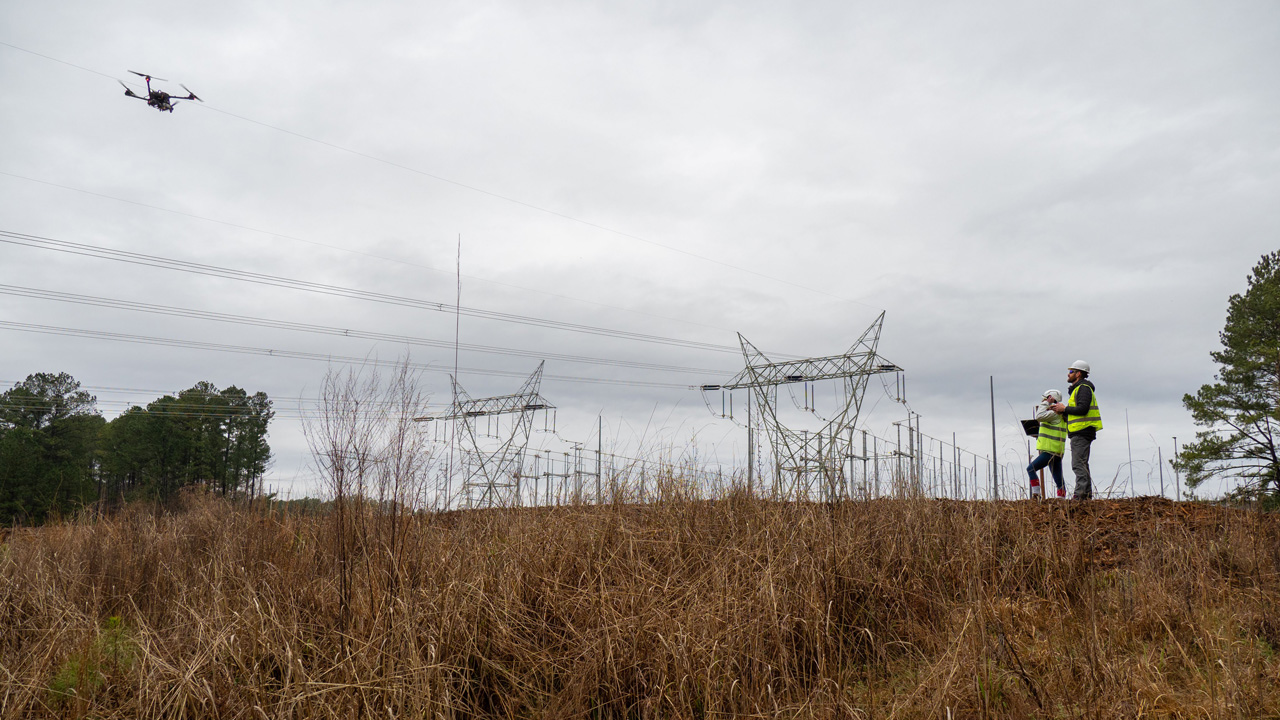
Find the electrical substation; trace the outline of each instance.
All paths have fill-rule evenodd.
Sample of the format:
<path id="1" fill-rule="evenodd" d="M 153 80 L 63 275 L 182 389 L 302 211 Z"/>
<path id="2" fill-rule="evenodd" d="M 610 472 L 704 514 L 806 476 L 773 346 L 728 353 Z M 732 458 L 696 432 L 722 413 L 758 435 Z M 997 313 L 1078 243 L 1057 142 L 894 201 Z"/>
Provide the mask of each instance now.
<path id="1" fill-rule="evenodd" d="M 448 475 L 461 475 L 460 501 L 464 507 L 512 507 L 520 504 L 521 481 L 524 476 L 525 455 L 536 414 L 553 410 L 554 406 L 539 394 L 545 360 L 543 360 L 516 393 L 506 395 L 473 399 L 465 391 L 454 376 L 450 376 L 453 400 L 449 411 L 440 416 L 415 418 L 420 421 L 451 421 L 453 425 L 451 444 L 463 444 L 458 453 L 450 453 L 450 464 L 457 463 L 457 473 L 452 466 L 447 469 Z M 504 431 L 502 427 L 504 418 L 508 424 Z"/>
<path id="2" fill-rule="evenodd" d="M 852 471 L 846 472 L 848 463 L 866 458 L 865 441 L 861 453 L 855 452 L 855 430 L 868 380 L 873 375 L 901 372 L 900 368 L 876 354 L 884 317 L 883 311 L 845 353 L 840 355 L 774 362 L 739 333 L 745 368 L 725 384 L 703 386 L 702 390 L 747 390 L 756 410 L 754 417 L 748 414 L 748 436 L 752 437 L 753 424 L 757 423 L 764 428 L 771 446 L 774 469 L 774 494 L 784 498 L 807 499 L 817 490 L 820 496 L 829 500 L 848 494 Z M 786 420 L 779 403 L 779 387 L 801 385 L 805 388 L 805 410 L 817 417 L 816 402 L 810 403 L 809 385 L 823 381 L 837 381 L 843 391 L 830 414 L 821 418 L 821 425 L 814 430 L 797 428 Z M 748 466 L 754 475 L 754 452 L 749 452 Z"/>
<path id="3" fill-rule="evenodd" d="M 737 486 L 754 495 L 782 500 L 832 502 L 842 499 L 918 496 L 966 498 L 993 497 L 1002 478 L 1017 477 L 1016 464 L 998 463 L 958 447 L 954 434 L 949 442 L 922 433 L 917 415 L 906 402 L 904 369 L 878 353 L 885 315 L 882 311 L 843 354 L 818 357 L 775 359 L 738 334 L 744 368 L 724 383 L 696 386 L 712 415 L 746 430 L 746 461 L 708 462 L 694 456 L 643 458 L 603 452 L 604 421 L 600 419 L 593 460 L 584 442 L 564 438 L 555 430 L 555 406 L 540 393 L 545 359 L 515 393 L 473 399 L 451 374 L 452 402 L 442 414 L 414 418 L 435 425 L 441 476 L 439 491 L 442 507 L 485 508 L 616 502 L 649 502 L 681 483 L 716 497 Z M 864 402 L 871 379 L 891 375 L 895 381 L 884 385 L 885 396 L 904 409 L 907 419 L 892 422 L 897 437 L 879 437 L 865 429 Z M 563 451 L 547 447 L 529 448 L 535 432 L 565 444 Z M 718 412 L 708 398 L 720 393 Z"/>

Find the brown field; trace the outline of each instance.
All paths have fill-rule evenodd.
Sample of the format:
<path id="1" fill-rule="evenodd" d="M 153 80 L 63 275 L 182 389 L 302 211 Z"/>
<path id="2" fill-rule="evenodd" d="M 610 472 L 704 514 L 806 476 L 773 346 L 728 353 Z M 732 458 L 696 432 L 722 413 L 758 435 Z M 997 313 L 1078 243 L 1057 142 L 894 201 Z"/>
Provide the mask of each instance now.
<path id="1" fill-rule="evenodd" d="M 366 513 L 293 518 L 192 496 L 174 513 L 132 509 L 109 518 L 14 531 L 0 544 L 0 717 L 187 718 L 570 718 L 850 717 L 855 718 L 1280 718 L 1280 518 L 1271 514 L 1149 499 L 1071 504 L 884 500 L 836 505 L 784 504 L 733 496 L 723 500 L 406 516 Z"/>

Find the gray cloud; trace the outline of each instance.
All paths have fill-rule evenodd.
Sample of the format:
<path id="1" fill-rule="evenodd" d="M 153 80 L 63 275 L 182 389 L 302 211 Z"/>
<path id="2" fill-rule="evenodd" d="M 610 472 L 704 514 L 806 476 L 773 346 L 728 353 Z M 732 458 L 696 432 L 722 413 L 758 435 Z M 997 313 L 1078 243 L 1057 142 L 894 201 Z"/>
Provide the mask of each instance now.
<path id="1" fill-rule="evenodd" d="M 1194 433 L 1179 398 L 1213 376 L 1209 358 L 1227 303 L 1259 256 L 1276 248 L 1280 97 L 1275 80 L 1280 12 L 1272 3 L 1096 3 L 1048 8 L 1018 4 L 672 4 L 601 7 L 588 4 L 272 5 L 241 3 L 186 9 L 139 3 L 8 4 L 2 40 L 85 70 L 0 46 L 1 99 L 0 210 L 4 229 L 259 272 L 446 302 L 453 300 L 455 245 L 462 236 L 463 305 L 732 346 L 739 331 L 763 348 L 802 356 L 838 353 L 884 308 L 883 353 L 908 369 L 912 403 L 930 434 L 958 437 L 980 454 L 990 446 L 987 377 L 996 376 L 1001 442 L 1014 454 L 1022 445 L 1012 421 L 1079 356 L 1093 361 L 1108 426 L 1094 456 L 1104 470 L 1128 461 L 1122 422 L 1127 407 L 1136 458 Z M 439 339 L 453 338 L 453 317 L 3 245 L 0 283 Z M 324 364 L 2 331 L 0 380 L 64 368 L 88 385 L 176 390 L 203 379 L 293 398 L 315 393 Z M 721 457 L 743 438 L 707 414 L 697 393 L 548 382 L 567 434 L 585 439 L 603 413 L 619 446 L 636 443 L 652 416 L 672 443 L 723 441 Z M 404 347 L 4 297 L 3 320 L 342 355 L 395 357 Z M 466 319 L 463 342 L 737 371 L 741 358 Z M 126 98 L 108 76 L 131 81 L 130 68 L 191 85 L 207 102 L 162 115 Z M 278 485 L 307 472 L 297 421 L 283 417 L 273 432 Z M 465 363 L 517 372 L 533 368 L 534 359 L 464 356 Z M 673 379 L 618 369 L 555 367 L 548 374 Z M 238 228 L 11 177 L 17 175 L 242 226 Z M 473 394 L 505 392 L 519 379 L 463 376 Z M 882 400 L 867 425 L 885 432 L 901 408 Z M 414 349 L 414 360 L 449 368 L 452 353 Z M 443 373 L 426 374 L 439 399 L 449 392 Z M 392 167 L 323 142 L 421 171 Z M 676 376 L 690 385 L 722 378 Z"/>

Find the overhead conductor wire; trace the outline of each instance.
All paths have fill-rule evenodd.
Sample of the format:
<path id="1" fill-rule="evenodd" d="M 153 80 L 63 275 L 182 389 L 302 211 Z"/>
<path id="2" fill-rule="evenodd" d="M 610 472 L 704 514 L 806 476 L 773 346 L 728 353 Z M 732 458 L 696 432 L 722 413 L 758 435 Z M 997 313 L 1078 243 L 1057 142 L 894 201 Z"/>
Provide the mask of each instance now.
<path id="1" fill-rule="evenodd" d="M 732 346 L 679 339 L 480 309 L 344 287 L 203 264 L 67 241 L 0 229 L 0 242 L 122 262 L 322 294 L 450 313 L 454 312 L 469 316 L 601 336 L 718 352 L 737 354 L 741 350 Z"/>
<path id="2" fill-rule="evenodd" d="M 880 309 L 872 305 L 753 270 L 674 246 L 659 242 L 498 193 L 343 146 L 227 111 L 202 102 L 198 106 L 236 119 L 283 133 L 330 148 L 484 195 L 542 213 L 550 215 L 620 237 L 646 244 L 689 257 L 840 301 Z M 113 76 L 8 43 L 0 42 L 0 45 L 99 75 L 119 80 Z"/>
<path id="3" fill-rule="evenodd" d="M 425 264 L 350 248 L 277 232 L 262 229 L 228 221 L 128 199 L 0 170 L 0 175 L 96 197 L 199 220 L 282 239 L 294 241 L 317 247 L 426 270 L 437 273 L 453 275 L 447 271 Z M 722 327 L 693 321 L 686 317 L 673 317 L 567 295 L 477 276 L 463 276 L 467 279 L 530 293 L 534 293 L 661 320 L 717 330 L 726 330 Z"/>
<path id="4" fill-rule="evenodd" d="M 0 328 L 35 333 L 110 340 L 141 344 L 173 347 L 327 362 L 337 362 L 385 367 L 398 367 L 404 364 L 396 361 L 384 361 L 371 358 L 234 345 L 138 335 L 56 326 L 0 321 Z M 545 375 L 545 379 L 574 383 L 681 389 L 688 388 L 685 384 L 573 376 Z M 464 367 L 470 373 L 489 376 L 516 377 L 525 377 L 528 373 Z M 448 372 L 432 364 L 408 363 L 409 368 L 435 372 Z"/>
<path id="5" fill-rule="evenodd" d="M 857 302 L 796 283 L 728 263 L 591 222 L 585 220 L 440 176 L 321 140 L 212 107 L 207 109 L 332 148 L 463 188 L 537 211 L 552 215 L 622 237 L 637 241 L 708 262 L 801 289 L 834 298 L 846 302 Z M 656 336 L 646 336 L 578 325 L 471 309 L 467 309 L 469 315 L 510 321 L 609 336 L 671 344 L 670 339 L 661 339 Z M 280 285 L 280 280 L 288 283 L 281 286 L 353 297 L 359 296 L 363 299 L 402 305 L 407 298 L 397 298 L 400 302 L 389 300 L 391 296 L 373 297 L 383 294 L 371 293 L 310 283 L 308 288 L 287 279 L 248 273 L 257 276 L 257 282 L 270 285 Z M 456 387 L 459 364 L 458 351 L 460 343 L 460 318 L 464 311 L 460 301 L 460 240 L 459 236 L 458 261 L 458 287 L 456 301 L 452 309 L 455 315 L 455 347 L 454 382 Z M 6 43 L 0 43 L 8 47 L 106 77 L 112 76 Z M 168 267 L 198 273 L 194 268 L 195 263 L 186 268 Z M 449 310 L 444 305 L 436 303 L 434 309 L 440 311 Z M 720 347 L 718 351 L 736 352 L 735 348 Z M 226 269 L 204 266 L 205 274 L 211 269 L 226 271 Z M 694 345 L 680 340 L 679 345 L 690 347 Z M 410 304 L 421 306 L 424 301 L 414 301 Z M 714 349 L 706 344 L 696 344 L 706 346 L 699 349 Z M 247 280 L 247 277 L 237 277 L 233 279 Z M 216 272 L 226 278 L 231 276 Z"/>
<path id="6" fill-rule="evenodd" d="M 0 294 L 100 307 L 105 307 L 159 315 L 183 317 L 247 326 L 272 328 L 342 337 L 363 339 L 434 348 L 454 348 L 455 342 L 359 330 L 229 314 L 95 296 L 77 294 L 0 284 Z M 549 359 L 565 362 L 599 366 L 623 367 L 646 370 L 707 375 L 718 370 L 565 354 L 476 344 L 461 344 L 468 351 L 489 354 Z"/>

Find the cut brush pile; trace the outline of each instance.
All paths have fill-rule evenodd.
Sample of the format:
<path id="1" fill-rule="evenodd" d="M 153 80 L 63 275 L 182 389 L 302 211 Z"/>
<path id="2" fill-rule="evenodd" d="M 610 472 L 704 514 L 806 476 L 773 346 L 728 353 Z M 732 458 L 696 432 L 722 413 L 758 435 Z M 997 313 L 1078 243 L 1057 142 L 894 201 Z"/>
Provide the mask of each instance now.
<path id="1" fill-rule="evenodd" d="M 132 508 L 115 516 L 12 532 L 0 547 L 0 717 L 195 718 L 509 717 L 654 718 L 757 717 L 945 718 L 1106 717 L 1278 717 L 1280 709 L 1280 519 L 1271 514 L 1157 500 L 987 503 L 899 500 L 827 505 L 774 503 L 737 495 L 714 501 L 409 515 L 358 507 L 316 516 L 293 516 L 193 497 L 171 513 Z"/>

